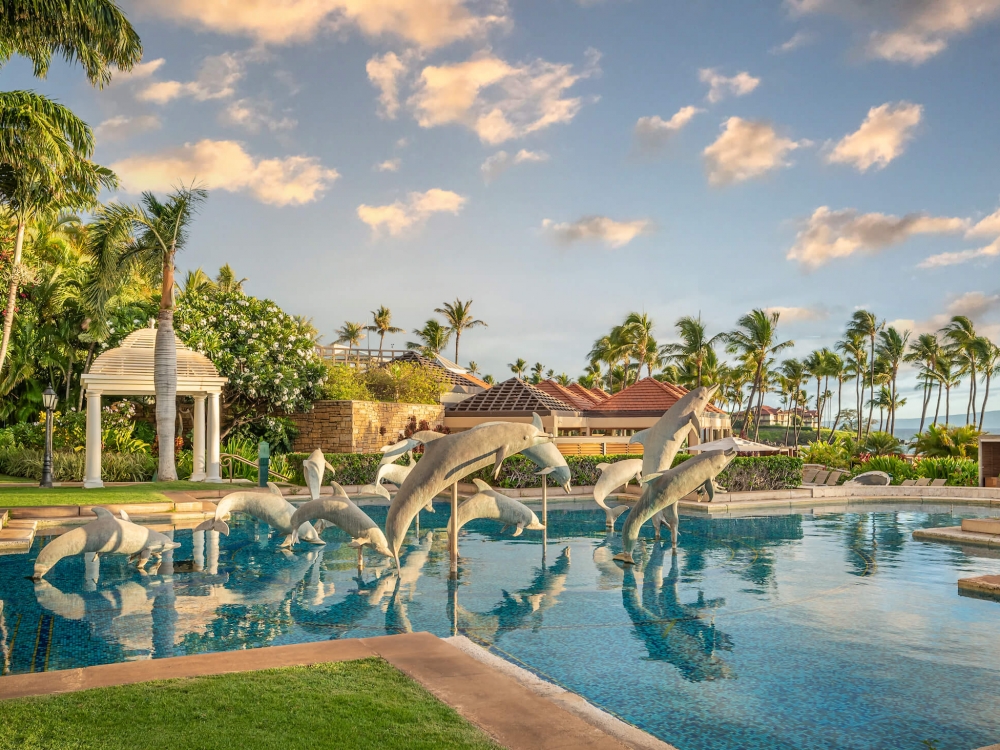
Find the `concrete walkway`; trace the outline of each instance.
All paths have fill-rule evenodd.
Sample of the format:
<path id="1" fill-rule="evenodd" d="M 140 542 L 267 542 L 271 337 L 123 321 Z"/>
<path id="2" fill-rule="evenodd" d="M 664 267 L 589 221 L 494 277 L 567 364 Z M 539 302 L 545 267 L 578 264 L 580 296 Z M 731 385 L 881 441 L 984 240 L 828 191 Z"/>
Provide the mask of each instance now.
<path id="1" fill-rule="evenodd" d="M 112 664 L 67 670 L 0 677 L 0 700 L 62 693 L 155 680 L 173 679 L 352 660 L 377 656 L 386 660 L 510 750 L 673 750 L 670 746 L 628 725 L 627 737 L 617 738 L 607 731 L 608 722 L 617 721 L 597 709 L 588 712 L 572 712 L 522 682 L 427 632 L 358 639 L 350 639 Z"/>

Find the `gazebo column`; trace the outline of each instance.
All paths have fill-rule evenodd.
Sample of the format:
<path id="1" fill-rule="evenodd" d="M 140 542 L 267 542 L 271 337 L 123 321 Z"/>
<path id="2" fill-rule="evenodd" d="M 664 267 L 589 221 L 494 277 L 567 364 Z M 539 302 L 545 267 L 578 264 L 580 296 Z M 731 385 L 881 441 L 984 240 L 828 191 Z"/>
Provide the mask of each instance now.
<path id="1" fill-rule="evenodd" d="M 102 454 L 101 403 L 101 392 L 88 388 L 86 393 L 87 399 L 86 428 L 86 444 L 84 488 L 103 488 L 102 473 Z"/>
<path id="2" fill-rule="evenodd" d="M 191 481 L 203 481 L 207 478 L 206 467 L 206 396 L 202 394 L 195 394 L 194 399 L 193 453 L 193 469 Z"/>
<path id="3" fill-rule="evenodd" d="M 206 482 L 215 483 L 221 482 L 220 467 L 220 393 L 209 393 L 207 397 L 208 402 L 207 407 L 207 473 Z"/>

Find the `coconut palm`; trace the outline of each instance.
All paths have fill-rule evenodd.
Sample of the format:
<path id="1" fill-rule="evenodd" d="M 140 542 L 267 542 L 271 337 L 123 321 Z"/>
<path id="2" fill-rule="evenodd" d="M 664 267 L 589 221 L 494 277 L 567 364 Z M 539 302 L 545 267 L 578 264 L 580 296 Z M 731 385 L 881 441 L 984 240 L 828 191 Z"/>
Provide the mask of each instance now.
<path id="1" fill-rule="evenodd" d="M 967 425 L 963 427 L 949 427 L 945 425 L 937 425 L 931 424 L 927 431 L 915 435 L 912 443 L 915 454 L 928 457 L 947 457 L 964 458 L 975 455 L 978 450 L 978 439 L 981 432 L 971 425 Z"/>
<path id="2" fill-rule="evenodd" d="M 862 427 L 861 423 L 862 405 L 864 393 L 864 385 L 867 369 L 867 362 L 868 358 L 865 338 L 863 334 L 857 331 L 853 331 L 849 328 L 844 339 L 836 343 L 836 349 L 846 355 L 845 375 L 855 381 L 857 426 L 857 439 L 861 440 Z"/>
<path id="3" fill-rule="evenodd" d="M 572 384 L 572 380 L 565 372 L 555 376 L 555 381 L 560 385 L 566 387 Z"/>
<path id="4" fill-rule="evenodd" d="M 496 381 L 492 374 L 487 374 L 483 376 L 482 380 L 490 386 L 494 385 Z"/>
<path id="5" fill-rule="evenodd" d="M 900 365 L 904 360 L 907 352 L 906 348 L 911 332 L 908 330 L 900 332 L 892 325 L 879 332 L 878 356 L 884 360 L 888 368 L 890 399 L 890 406 L 888 416 L 888 432 L 894 435 L 896 407 L 899 403 L 897 384 L 898 372 Z"/>
<path id="6" fill-rule="evenodd" d="M 825 367 L 827 380 L 827 383 L 832 376 L 837 382 L 837 409 L 834 417 L 829 439 L 831 445 L 834 443 L 836 431 L 841 419 L 843 410 L 842 405 L 842 388 L 847 372 L 844 360 L 835 352 L 827 350 Z"/>
<path id="7" fill-rule="evenodd" d="M 0 92 L 0 205 L 9 215 L 16 229 L 11 270 L 5 306 L 3 332 L 0 341 L 0 374 L 6 357 L 15 313 L 15 303 L 19 286 L 31 274 L 22 264 L 24 237 L 28 224 L 36 217 L 55 210 L 92 208 L 101 189 L 117 187 L 117 180 L 112 172 L 91 162 L 94 141 L 91 129 L 64 106 L 28 91 Z"/>
<path id="8" fill-rule="evenodd" d="M 421 340 L 414 342 L 407 342 L 406 349 L 419 351 L 425 356 L 432 358 L 438 355 L 447 345 L 450 338 L 451 332 L 435 319 L 428 319 L 422 329 L 416 329 L 412 332 Z"/>
<path id="9" fill-rule="evenodd" d="M 628 331 L 630 337 L 634 343 L 636 355 L 639 360 L 639 375 L 644 364 L 647 368 L 648 376 L 652 376 L 653 368 L 660 365 L 659 348 L 652 334 L 655 325 L 651 318 L 646 313 L 630 312 L 626 318 L 624 326 Z"/>
<path id="10" fill-rule="evenodd" d="M 985 352 L 986 341 L 976 333 L 974 323 L 966 316 L 953 316 L 950 322 L 940 331 L 945 342 L 945 350 L 969 375 L 969 394 L 966 413 L 966 423 L 976 423 L 976 405 L 977 364 Z"/>
<path id="11" fill-rule="evenodd" d="M 457 298 L 453 303 L 444 303 L 442 308 L 435 308 L 435 312 L 442 315 L 445 319 L 449 331 L 455 335 L 455 362 L 458 362 L 460 337 L 465 330 L 476 327 L 486 327 L 487 325 L 484 321 L 473 318 L 470 311 L 473 300 L 469 300 L 464 302 Z"/>
<path id="12" fill-rule="evenodd" d="M 392 325 L 392 314 L 389 308 L 383 305 L 376 310 L 371 312 L 373 319 L 373 323 L 365 327 L 369 332 L 377 332 L 379 335 L 379 360 L 382 360 L 384 338 L 386 334 L 394 334 L 403 333 L 404 329 Z"/>
<path id="13" fill-rule="evenodd" d="M 912 341 L 909 346 L 909 350 L 904 358 L 907 362 L 919 364 L 921 371 L 918 377 L 922 383 L 923 396 L 921 417 L 918 433 L 923 432 L 924 425 L 930 400 L 932 387 L 935 381 L 934 377 L 927 377 L 927 373 L 933 373 L 937 357 L 941 355 L 941 347 L 936 334 L 926 333 L 918 336 L 916 340 Z"/>
<path id="14" fill-rule="evenodd" d="M 745 364 L 752 366 L 754 371 L 750 393 L 741 428 L 741 437 L 746 437 L 755 395 L 763 396 L 765 382 L 770 360 L 773 356 L 794 345 L 793 341 L 777 342 L 777 326 L 781 314 L 776 311 L 768 312 L 758 307 L 737 320 L 737 329 L 725 334 L 720 339 L 726 343 L 727 352 L 741 356 Z M 753 418 L 755 427 L 755 439 L 759 432 L 759 417 L 763 399 L 760 399 Z"/>
<path id="15" fill-rule="evenodd" d="M 215 284 L 221 293 L 243 293 L 243 283 L 249 280 L 246 278 L 237 279 L 235 270 L 227 263 L 220 268 L 215 280 Z"/>
<path id="16" fill-rule="evenodd" d="M 349 360 L 354 347 L 359 346 L 361 341 L 365 338 L 366 334 L 364 333 L 365 327 L 362 323 L 346 321 L 336 332 L 337 335 L 336 344 L 347 344 L 349 348 L 348 353 Z"/>
<path id="17" fill-rule="evenodd" d="M 474 375 L 478 375 L 480 371 L 478 364 L 474 361 L 470 361 L 467 366 L 467 370 L 470 374 Z"/>
<path id="18" fill-rule="evenodd" d="M 537 362 L 531 368 L 532 375 L 530 383 L 537 384 L 541 382 L 543 378 L 544 367 L 543 363 Z"/>
<path id="19" fill-rule="evenodd" d="M 702 383 L 702 371 L 706 357 L 714 350 L 714 346 L 725 338 L 723 333 L 708 338 L 705 326 L 699 314 L 697 318 L 686 316 L 678 319 L 675 325 L 681 340 L 679 343 L 666 344 L 661 348 L 661 353 L 666 361 L 679 366 L 685 361 L 693 361 L 697 374 L 695 387 L 700 387 Z"/>
<path id="20" fill-rule="evenodd" d="M 979 414 L 978 430 L 982 431 L 983 427 L 983 423 L 989 397 L 991 380 L 994 375 L 1000 374 L 1000 347 L 989 341 L 985 341 L 982 356 L 980 370 L 984 377 L 985 389 Z"/>
<path id="21" fill-rule="evenodd" d="M 81 65 L 92 85 L 102 86 L 110 80 L 113 67 L 123 71 L 129 71 L 142 58 L 142 47 L 139 37 L 119 7 L 111 0 L 5 0 L 0 9 L 0 65 L 4 65 L 14 54 L 29 58 L 34 65 L 34 76 L 46 77 L 53 54 Z"/>
<path id="22" fill-rule="evenodd" d="M 935 373 L 939 383 L 938 407 L 940 407 L 940 396 L 943 387 L 945 395 L 945 424 L 950 424 L 950 393 L 952 389 L 960 384 L 961 376 L 961 369 L 950 356 L 943 354 L 937 358 Z M 936 425 L 938 417 L 938 411 L 936 411 L 934 421 Z"/>
<path id="23" fill-rule="evenodd" d="M 177 294 L 178 299 L 183 299 L 187 297 L 205 293 L 216 288 L 216 283 L 205 273 L 201 267 L 192 270 L 188 270 Z"/>
<path id="24" fill-rule="evenodd" d="M 870 365 L 869 382 L 872 396 L 874 396 L 875 378 L 875 350 L 877 333 L 885 326 L 884 321 L 879 322 L 874 313 L 866 310 L 856 310 L 848 324 L 848 335 L 860 336 L 868 339 L 870 345 L 869 354 Z M 867 430 L 869 430 L 874 402 L 874 397 L 869 402 L 869 409 Z M 861 399 L 864 400 L 864 384 L 862 384 Z"/>
<path id="25" fill-rule="evenodd" d="M 519 358 L 513 363 L 508 363 L 508 367 L 517 379 L 522 380 L 528 364 L 523 358 Z"/>

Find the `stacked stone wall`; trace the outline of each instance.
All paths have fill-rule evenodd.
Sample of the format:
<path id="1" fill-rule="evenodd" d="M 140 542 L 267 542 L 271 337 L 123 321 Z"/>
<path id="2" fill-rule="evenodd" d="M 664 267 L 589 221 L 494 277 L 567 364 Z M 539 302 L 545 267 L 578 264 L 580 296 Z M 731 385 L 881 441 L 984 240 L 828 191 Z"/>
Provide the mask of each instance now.
<path id="1" fill-rule="evenodd" d="M 439 404 L 418 404 L 354 401 L 319 401 L 314 403 L 312 411 L 291 416 L 300 431 L 294 442 L 294 450 L 298 452 L 310 452 L 318 447 L 329 453 L 375 453 L 383 446 L 397 441 L 399 433 L 404 430 L 412 416 L 419 423 L 424 420 L 432 430 L 444 423 L 444 407 Z"/>

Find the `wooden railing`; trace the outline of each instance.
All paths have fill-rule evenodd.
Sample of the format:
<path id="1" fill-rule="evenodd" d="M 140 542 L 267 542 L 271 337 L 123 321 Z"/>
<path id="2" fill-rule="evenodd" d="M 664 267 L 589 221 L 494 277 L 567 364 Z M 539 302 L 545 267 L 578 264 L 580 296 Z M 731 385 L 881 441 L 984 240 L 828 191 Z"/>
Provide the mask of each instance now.
<path id="1" fill-rule="evenodd" d="M 251 467 L 259 472 L 259 467 L 257 463 L 246 459 L 238 455 L 226 453 L 220 454 L 220 468 L 224 477 L 227 467 L 229 472 L 229 480 L 231 484 L 234 480 L 235 476 L 235 463 L 240 463 Z M 268 479 L 273 476 L 286 482 L 290 482 L 290 478 L 276 472 L 269 468 L 268 475 Z"/>

